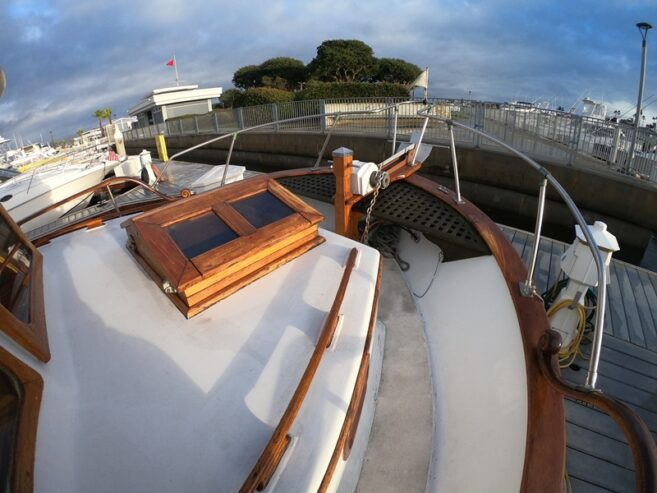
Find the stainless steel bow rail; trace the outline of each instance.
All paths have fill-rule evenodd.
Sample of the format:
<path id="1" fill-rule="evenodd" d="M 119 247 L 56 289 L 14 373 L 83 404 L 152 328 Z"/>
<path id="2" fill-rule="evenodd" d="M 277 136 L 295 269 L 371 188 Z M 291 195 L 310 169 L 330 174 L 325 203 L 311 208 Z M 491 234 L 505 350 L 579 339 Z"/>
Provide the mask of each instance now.
<path id="1" fill-rule="evenodd" d="M 517 156 L 538 172 L 540 179 L 538 205 L 533 246 L 528 268 L 527 279 L 518 287 L 524 296 L 534 296 L 536 292 L 533 280 L 541 234 L 547 184 L 551 184 L 564 201 L 580 227 L 591 251 L 596 265 L 598 282 L 597 303 L 593 345 L 585 384 L 585 388 L 594 389 L 596 384 L 602 342 L 606 301 L 606 273 L 604 264 L 596 243 L 584 218 L 573 200 L 556 179 L 551 175 L 547 169 L 526 155 L 494 137 L 480 130 L 444 117 L 430 114 L 433 107 L 421 110 L 417 114 L 432 120 L 441 121 L 448 126 L 450 134 L 450 142 L 457 195 L 457 200 L 461 200 L 458 168 L 453 131 L 455 126 L 471 132 L 500 146 Z"/>
<path id="2" fill-rule="evenodd" d="M 341 118 L 345 116 L 355 117 L 364 116 L 370 116 L 392 110 L 395 112 L 395 124 L 394 128 L 392 149 L 394 154 L 397 138 L 397 116 L 399 106 L 414 104 L 418 103 L 415 101 L 404 101 L 369 110 L 363 110 L 343 112 L 336 112 L 316 114 L 300 116 L 281 120 L 272 121 L 227 133 L 210 139 L 183 150 L 171 156 L 165 163 L 160 175 L 155 182 L 155 187 L 164 178 L 166 170 L 171 162 L 177 158 L 192 151 L 196 150 L 212 143 L 231 138 L 230 144 L 222 178 L 221 186 L 225 185 L 228 169 L 234 149 L 234 145 L 238 135 L 269 127 L 277 128 L 282 124 L 322 118 L 326 120 L 328 118 L 334 118 L 333 123 L 329 128 L 325 139 L 314 166 L 314 168 L 318 168 L 329 141 L 334 129 Z M 423 133 L 428 121 L 425 117 Z"/>

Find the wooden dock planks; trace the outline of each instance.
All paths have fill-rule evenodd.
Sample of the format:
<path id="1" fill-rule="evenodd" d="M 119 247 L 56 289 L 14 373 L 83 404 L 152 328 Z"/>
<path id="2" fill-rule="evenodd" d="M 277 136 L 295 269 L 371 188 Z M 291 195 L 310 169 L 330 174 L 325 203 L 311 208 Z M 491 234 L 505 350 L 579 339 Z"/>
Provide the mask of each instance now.
<path id="1" fill-rule="evenodd" d="M 598 388 L 623 401 L 637 411 L 657 439 L 657 273 L 612 259 L 608 289 L 608 301 L 605 313 L 605 333 L 599 369 Z M 567 467 L 573 491 L 578 493 L 635 492 L 634 472 L 630 451 L 622 432 L 612 419 L 600 412 L 574 400 L 566 399 L 567 439 Z M 538 289 L 542 292 L 558 279 L 560 257 L 569 245 L 543 237 L 539 246 L 535 280 Z M 524 261 L 528 260 L 533 242 L 533 234 L 503 226 L 503 231 Z M 569 368 L 562 373 L 566 379 L 577 384 L 583 383 L 588 365 L 587 359 L 579 358 L 577 362 L 581 369 L 577 371 Z M 590 344 L 582 348 L 587 357 L 590 352 Z"/>

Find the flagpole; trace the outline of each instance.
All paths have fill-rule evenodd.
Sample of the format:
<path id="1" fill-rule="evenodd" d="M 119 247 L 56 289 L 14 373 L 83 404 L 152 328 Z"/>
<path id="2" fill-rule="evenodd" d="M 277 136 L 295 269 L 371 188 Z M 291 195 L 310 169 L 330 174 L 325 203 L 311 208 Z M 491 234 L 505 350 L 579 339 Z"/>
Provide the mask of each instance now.
<path id="1" fill-rule="evenodd" d="M 173 56 L 174 64 L 176 79 L 176 86 L 179 86 L 179 79 L 178 68 L 175 54 L 175 52 Z"/>

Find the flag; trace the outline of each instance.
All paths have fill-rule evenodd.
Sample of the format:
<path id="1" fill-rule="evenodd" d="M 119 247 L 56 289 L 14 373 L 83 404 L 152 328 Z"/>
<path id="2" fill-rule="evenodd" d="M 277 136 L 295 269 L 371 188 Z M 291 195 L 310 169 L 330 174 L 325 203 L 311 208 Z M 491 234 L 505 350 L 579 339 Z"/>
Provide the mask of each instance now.
<path id="1" fill-rule="evenodd" d="M 415 79 L 410 86 L 411 88 L 420 87 L 427 89 L 428 87 L 428 68 L 427 68 Z"/>
<path id="2" fill-rule="evenodd" d="M 175 59 L 170 59 L 166 64 L 166 66 L 173 67 L 175 66 Z"/>

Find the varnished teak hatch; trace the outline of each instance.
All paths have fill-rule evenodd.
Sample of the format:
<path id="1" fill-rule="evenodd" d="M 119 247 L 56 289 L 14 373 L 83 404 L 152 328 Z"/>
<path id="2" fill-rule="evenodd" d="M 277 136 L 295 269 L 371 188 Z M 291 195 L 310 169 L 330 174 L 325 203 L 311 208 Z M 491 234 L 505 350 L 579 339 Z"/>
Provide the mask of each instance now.
<path id="1" fill-rule="evenodd" d="M 162 207 L 122 223 L 130 238 L 129 245 L 134 256 L 182 312 L 189 318 L 258 278 L 325 241 L 318 233 L 318 225 L 323 219 L 322 215 L 272 179 L 263 176 L 232 184 L 226 187 Z"/>

